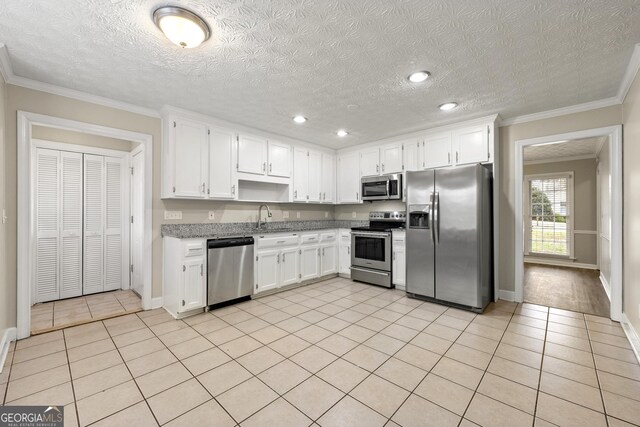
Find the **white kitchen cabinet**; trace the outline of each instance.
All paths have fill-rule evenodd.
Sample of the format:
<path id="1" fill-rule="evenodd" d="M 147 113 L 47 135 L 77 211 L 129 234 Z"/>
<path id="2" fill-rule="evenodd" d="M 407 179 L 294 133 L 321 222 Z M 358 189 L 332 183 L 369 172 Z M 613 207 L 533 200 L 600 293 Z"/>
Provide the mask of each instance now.
<path id="1" fill-rule="evenodd" d="M 258 293 L 278 288 L 280 284 L 279 276 L 280 270 L 279 260 L 280 250 L 271 249 L 269 250 L 259 250 L 256 257 L 256 264 L 257 280 L 255 293 Z"/>
<path id="2" fill-rule="evenodd" d="M 291 177 L 291 145 L 286 144 L 275 141 L 268 141 L 268 175 L 279 177 Z"/>
<path id="3" fill-rule="evenodd" d="M 188 313 L 203 309 L 206 305 L 206 239 L 180 239 L 172 237 L 163 237 L 163 307 L 176 318 L 182 317 Z"/>
<path id="4" fill-rule="evenodd" d="M 453 145 L 455 148 L 455 165 L 480 163 L 489 161 L 489 152 L 490 148 L 489 139 L 489 128 L 486 124 L 457 130 L 453 132 Z"/>
<path id="5" fill-rule="evenodd" d="M 350 152 L 338 155 L 337 174 L 337 183 L 338 203 L 361 203 L 360 194 L 360 157 L 358 152 Z"/>
<path id="6" fill-rule="evenodd" d="M 393 143 L 395 144 L 385 145 L 380 149 L 381 159 L 381 165 L 380 169 L 382 174 L 400 173 L 404 170 L 403 157 L 403 143 Z"/>
<path id="7" fill-rule="evenodd" d="M 263 138 L 240 134 L 238 138 L 238 151 L 237 170 L 238 172 L 258 175 L 265 175 L 267 171 L 268 145 L 267 139 Z"/>
<path id="8" fill-rule="evenodd" d="M 211 127 L 209 137 L 209 162 L 208 166 L 209 170 L 207 197 L 214 199 L 233 199 L 237 198 L 237 182 L 235 179 L 235 134 L 232 130 Z"/>
<path id="9" fill-rule="evenodd" d="M 293 183 L 293 201 L 298 202 L 306 201 L 308 194 L 309 177 L 308 168 L 308 150 L 296 147 L 294 148 Z"/>
<path id="10" fill-rule="evenodd" d="M 340 230 L 339 235 L 339 267 L 338 272 L 341 274 L 350 276 L 351 258 L 351 235 L 350 230 Z"/>
<path id="11" fill-rule="evenodd" d="M 308 174 L 308 201 L 313 202 L 320 202 L 322 199 L 322 156 L 320 152 L 313 151 L 309 151 Z"/>
<path id="12" fill-rule="evenodd" d="M 414 140 L 416 141 L 405 141 L 403 144 L 403 162 L 405 171 L 417 171 L 422 169 L 421 146 L 420 141 Z"/>
<path id="13" fill-rule="evenodd" d="M 300 250 L 300 279 L 303 281 L 313 279 L 319 277 L 320 273 L 320 246 L 317 244 L 311 244 L 307 245 L 303 245 Z"/>
<path id="14" fill-rule="evenodd" d="M 335 181 L 336 175 L 335 160 L 335 156 L 327 153 L 322 153 L 322 176 L 321 181 L 322 203 L 333 203 L 335 200 Z"/>
<path id="15" fill-rule="evenodd" d="M 322 276 L 336 273 L 338 268 L 338 251 L 334 241 L 330 244 L 321 245 L 320 252 L 321 250 L 321 257 L 320 276 Z"/>
<path id="16" fill-rule="evenodd" d="M 171 132 L 169 137 L 173 142 L 174 148 L 173 155 L 174 181 L 172 190 L 174 196 L 184 198 L 205 198 L 207 174 L 208 146 L 208 128 L 206 124 L 185 119 L 175 118 L 172 122 Z"/>
<path id="17" fill-rule="evenodd" d="M 439 134 L 426 136 L 423 142 L 423 169 L 434 168 L 449 166 L 452 164 L 452 137 L 451 132 L 447 132 Z"/>
<path id="18" fill-rule="evenodd" d="M 394 285 L 400 289 L 404 289 L 406 285 L 406 239 L 404 231 L 394 231 L 392 237 L 392 280 Z"/>
<path id="19" fill-rule="evenodd" d="M 280 276 L 279 285 L 284 286 L 298 283 L 300 277 L 299 268 L 300 263 L 299 260 L 299 250 L 297 246 L 296 247 L 285 249 L 280 252 Z"/>
<path id="20" fill-rule="evenodd" d="M 371 176 L 376 176 L 381 173 L 380 168 L 380 151 L 378 147 L 366 149 L 360 152 L 360 177 Z"/>

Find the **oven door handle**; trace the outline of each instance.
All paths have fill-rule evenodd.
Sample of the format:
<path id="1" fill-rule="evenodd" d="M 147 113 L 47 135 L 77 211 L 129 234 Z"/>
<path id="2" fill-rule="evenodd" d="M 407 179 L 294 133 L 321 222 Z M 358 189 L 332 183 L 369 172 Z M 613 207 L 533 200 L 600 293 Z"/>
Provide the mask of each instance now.
<path id="1" fill-rule="evenodd" d="M 382 237 L 386 238 L 390 237 L 390 233 L 372 232 L 357 232 L 351 231 L 352 236 L 365 237 Z"/>

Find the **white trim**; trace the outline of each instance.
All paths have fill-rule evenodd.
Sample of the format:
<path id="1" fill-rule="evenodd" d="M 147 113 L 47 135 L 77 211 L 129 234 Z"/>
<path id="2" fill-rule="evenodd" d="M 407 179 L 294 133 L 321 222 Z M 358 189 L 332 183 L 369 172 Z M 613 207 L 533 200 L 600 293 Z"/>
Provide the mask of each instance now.
<path id="1" fill-rule="evenodd" d="M 145 151 L 145 173 L 144 198 L 145 214 L 143 219 L 144 223 L 144 262 L 143 271 L 144 293 L 142 297 L 143 310 L 150 309 L 152 302 L 152 213 L 153 139 L 151 135 L 120 129 L 22 111 L 17 112 L 17 155 L 18 217 L 17 232 L 18 236 L 17 249 L 17 337 L 21 339 L 28 337 L 30 333 L 31 284 L 32 277 L 31 270 L 32 258 L 30 254 L 30 242 L 33 231 L 32 226 L 33 210 L 31 200 L 30 184 L 31 180 L 31 156 L 33 145 L 31 141 L 32 127 L 34 125 L 64 129 L 140 143 Z"/>
<path id="2" fill-rule="evenodd" d="M 126 111 L 150 117 L 159 118 L 160 116 L 159 112 L 153 109 L 136 105 L 81 91 L 51 84 L 15 75 L 12 68 L 6 45 L 0 42 L 0 72 L 3 76 L 6 83 L 13 85 L 57 95 L 77 100 L 91 103 L 107 107 Z"/>
<path id="3" fill-rule="evenodd" d="M 524 256 L 524 263 L 536 264 L 566 267 L 586 269 L 594 270 L 598 270 L 598 266 L 594 264 L 583 263 L 579 263 L 573 262 L 569 260 L 560 258 L 545 258 L 533 256 Z"/>
<path id="4" fill-rule="evenodd" d="M 11 342 L 16 340 L 16 328 L 12 327 L 4 330 L 2 337 L 0 340 L 0 373 L 2 372 L 6 359 Z"/>
<path id="5" fill-rule="evenodd" d="M 70 144 L 62 142 L 37 139 L 33 138 L 32 143 L 34 148 L 42 148 L 53 149 L 62 151 L 75 152 L 84 154 L 101 155 L 110 157 L 125 158 L 129 158 L 130 152 L 97 147 L 85 146 L 84 145 Z"/>
<path id="6" fill-rule="evenodd" d="M 152 297 L 150 309 L 152 309 L 161 308 L 163 305 L 163 297 L 154 297 L 153 299 Z"/>
<path id="7" fill-rule="evenodd" d="M 620 103 L 623 103 L 630 88 L 640 67 L 640 44 L 635 44 L 634 50 L 632 54 L 624 75 L 620 84 L 618 92 L 617 97 Z"/>
<path id="8" fill-rule="evenodd" d="M 515 291 L 501 290 L 499 292 L 499 299 L 502 300 L 511 301 L 515 301 Z"/>
<path id="9" fill-rule="evenodd" d="M 611 301 L 611 297 L 610 286 L 602 272 L 600 272 L 599 277 L 599 279 L 607 296 L 609 300 L 610 301 Z"/>
<path id="10" fill-rule="evenodd" d="M 617 96 L 603 99 L 565 107 L 540 112 L 531 114 L 504 119 L 500 122 L 499 126 L 502 127 L 546 119 L 552 118 L 565 115 L 578 113 L 622 104 Z"/>
<path id="11" fill-rule="evenodd" d="M 524 232 L 523 201 L 524 189 L 523 156 L 525 147 L 540 144 L 561 140 L 574 140 L 602 136 L 610 136 L 611 167 L 611 225 L 611 319 L 618 321 L 622 318 L 622 302 L 622 214 L 622 125 L 585 130 L 516 141 L 514 175 L 515 193 L 515 297 L 518 302 L 523 302 L 524 258 Z"/>
<path id="12" fill-rule="evenodd" d="M 640 336 L 631 323 L 625 313 L 622 313 L 621 320 L 621 325 L 631 345 L 633 351 L 639 363 L 640 363 Z"/>
<path id="13" fill-rule="evenodd" d="M 589 154 L 585 155 L 580 155 L 574 156 L 560 157 L 545 159 L 529 160 L 525 160 L 524 165 L 544 164 L 551 163 L 564 162 L 580 160 L 589 159 L 596 159 L 598 155 L 594 154 Z"/>
<path id="14" fill-rule="evenodd" d="M 597 235 L 599 233 L 595 230 L 573 230 L 573 234 L 593 235 Z"/>

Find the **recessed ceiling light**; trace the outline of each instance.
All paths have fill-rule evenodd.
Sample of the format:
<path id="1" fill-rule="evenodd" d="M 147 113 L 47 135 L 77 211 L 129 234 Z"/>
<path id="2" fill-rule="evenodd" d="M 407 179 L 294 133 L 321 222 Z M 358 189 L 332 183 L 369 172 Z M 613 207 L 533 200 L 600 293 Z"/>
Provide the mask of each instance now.
<path id="1" fill-rule="evenodd" d="M 293 121 L 300 124 L 303 123 L 305 123 L 307 120 L 307 118 L 301 115 L 298 115 L 293 117 Z"/>
<path id="2" fill-rule="evenodd" d="M 430 77 L 430 73 L 427 71 L 419 71 L 413 73 L 408 76 L 408 80 L 413 83 L 420 83 L 425 81 Z"/>
<path id="3" fill-rule="evenodd" d="M 348 135 L 348 132 L 345 130 L 342 129 L 337 131 L 337 136 L 342 137 L 344 137 Z"/>
<path id="4" fill-rule="evenodd" d="M 196 14 L 186 9 L 175 6 L 165 6 L 155 10 L 153 14 L 153 19 L 156 24 L 170 41 L 184 48 L 193 48 L 198 46 L 210 37 L 210 31 L 206 22 Z"/>
<path id="5" fill-rule="evenodd" d="M 456 102 L 447 102 L 442 104 L 438 107 L 443 111 L 449 111 L 454 109 L 459 106 L 458 105 Z"/>

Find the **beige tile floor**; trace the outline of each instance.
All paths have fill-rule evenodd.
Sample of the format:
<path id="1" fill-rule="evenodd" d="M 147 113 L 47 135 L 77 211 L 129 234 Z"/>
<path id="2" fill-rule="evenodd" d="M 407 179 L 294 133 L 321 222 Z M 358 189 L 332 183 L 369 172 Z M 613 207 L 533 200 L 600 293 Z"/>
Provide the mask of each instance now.
<path id="1" fill-rule="evenodd" d="M 0 378 L 0 395 L 6 404 L 64 404 L 67 425 L 79 425 L 264 426 L 490 426 L 627 426 L 640 423 L 640 367 L 619 325 L 604 318 L 527 304 L 521 305 L 499 301 L 481 315 L 406 298 L 403 292 L 359 284 L 339 278 L 205 313 L 179 322 L 162 310 L 147 311 L 44 334 L 20 341 L 12 348 Z"/>
<path id="2" fill-rule="evenodd" d="M 142 310 L 141 299 L 133 290 L 119 290 L 108 292 L 44 303 L 36 304 L 31 308 L 31 334 L 38 334 L 54 330 L 118 316 L 127 313 L 134 313 Z"/>

